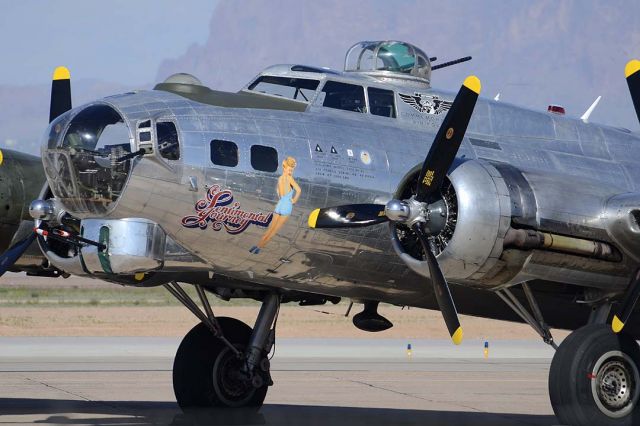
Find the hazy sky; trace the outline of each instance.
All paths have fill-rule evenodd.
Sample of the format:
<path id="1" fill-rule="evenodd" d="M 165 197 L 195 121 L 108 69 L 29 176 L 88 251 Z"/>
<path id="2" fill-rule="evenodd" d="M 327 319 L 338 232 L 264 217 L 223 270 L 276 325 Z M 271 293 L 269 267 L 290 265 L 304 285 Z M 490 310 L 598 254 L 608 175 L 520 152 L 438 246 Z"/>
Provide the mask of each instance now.
<path id="1" fill-rule="evenodd" d="M 190 72 L 215 89 L 237 91 L 263 68 L 274 63 L 300 63 L 341 68 L 345 49 L 359 40 L 396 39 L 412 42 L 443 61 L 467 55 L 474 56 L 472 61 L 434 73 L 434 88 L 456 90 L 466 74 L 476 74 L 483 80 L 484 95 L 492 98 L 500 91 L 501 100 L 544 112 L 550 103 L 565 105 L 568 115 L 579 117 L 600 94 L 602 101 L 591 117 L 591 121 L 638 130 L 638 123 L 623 75 L 624 64 L 631 58 L 640 56 L 640 2 L 636 0 L 532 0 L 405 0 L 393 2 L 389 0 L 109 0 L 3 0 L 0 12 L 1 60 L 0 77 L 0 146 L 37 154 L 40 140 L 47 123 L 51 73 L 57 65 L 69 66 L 72 76 L 72 96 L 74 105 L 133 89 L 147 89 L 174 72 Z"/>
<path id="2" fill-rule="evenodd" d="M 57 1 L 39 0 L 3 1 L 0 16 L 0 31 L 2 62 L 0 69 L 0 84 L 16 86 L 43 83 L 47 82 L 54 68 L 59 65 L 70 67 L 73 78 L 89 78 L 126 84 L 147 84 L 154 81 L 159 64 L 163 59 L 184 53 L 191 44 L 204 42 L 209 32 L 209 22 L 218 0 L 110 0 L 106 1 L 72 0 Z"/>

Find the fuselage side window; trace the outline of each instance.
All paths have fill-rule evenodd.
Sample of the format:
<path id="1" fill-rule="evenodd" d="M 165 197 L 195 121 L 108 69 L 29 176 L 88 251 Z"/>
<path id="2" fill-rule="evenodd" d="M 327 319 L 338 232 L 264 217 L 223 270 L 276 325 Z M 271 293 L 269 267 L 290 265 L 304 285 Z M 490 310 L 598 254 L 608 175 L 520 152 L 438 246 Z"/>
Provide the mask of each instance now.
<path id="1" fill-rule="evenodd" d="M 366 107 L 365 103 L 364 90 L 362 86 L 343 83 L 328 80 L 321 91 L 325 94 L 323 105 L 325 107 L 362 113 L 366 112 Z"/>
<path id="2" fill-rule="evenodd" d="M 252 167 L 256 170 L 270 172 L 276 172 L 278 168 L 278 155 L 277 150 L 271 147 L 264 146 L 260 145 L 252 145 L 251 148 L 251 163 Z"/>
<path id="3" fill-rule="evenodd" d="M 238 147 L 234 142 L 221 140 L 212 140 L 210 146 L 211 152 L 211 160 L 213 164 L 228 167 L 236 167 L 238 164 Z"/>
<path id="4" fill-rule="evenodd" d="M 164 122 L 162 121 L 156 122 L 157 146 L 161 156 L 168 160 L 178 160 L 180 157 L 180 151 L 178 133 L 175 124 L 169 121 Z"/>
<path id="5" fill-rule="evenodd" d="M 319 80 L 285 77 L 265 76 L 261 76 L 250 85 L 248 89 L 252 91 L 304 102 L 308 102 L 312 99 L 319 84 Z"/>
<path id="6" fill-rule="evenodd" d="M 369 110 L 371 114 L 384 117 L 395 118 L 396 116 L 394 97 L 394 92 L 392 91 L 373 87 L 369 87 L 368 90 L 369 106 Z"/>

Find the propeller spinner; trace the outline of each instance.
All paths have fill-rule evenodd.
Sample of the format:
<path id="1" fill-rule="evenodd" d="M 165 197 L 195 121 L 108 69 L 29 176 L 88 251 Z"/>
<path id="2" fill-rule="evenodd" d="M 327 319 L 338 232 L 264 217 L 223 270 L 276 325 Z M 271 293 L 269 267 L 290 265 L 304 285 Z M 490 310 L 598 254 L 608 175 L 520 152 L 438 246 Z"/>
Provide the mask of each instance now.
<path id="1" fill-rule="evenodd" d="M 308 223 L 311 228 L 338 228 L 368 226 L 388 221 L 406 224 L 416 233 L 424 249 L 437 301 L 454 344 L 461 344 L 463 335 L 454 302 L 447 282 L 436 260 L 435 249 L 429 237 L 438 233 L 439 229 L 432 230 L 429 224 L 430 220 L 429 215 L 431 208 L 439 205 L 440 190 L 447 173 L 455 158 L 465 133 L 481 89 L 480 80 L 474 76 L 469 76 L 465 80 L 452 105 L 441 125 L 423 164 L 418 180 L 418 186 L 416 195 L 406 200 L 391 199 L 386 205 L 370 204 L 355 204 L 317 209 L 311 212 Z"/>

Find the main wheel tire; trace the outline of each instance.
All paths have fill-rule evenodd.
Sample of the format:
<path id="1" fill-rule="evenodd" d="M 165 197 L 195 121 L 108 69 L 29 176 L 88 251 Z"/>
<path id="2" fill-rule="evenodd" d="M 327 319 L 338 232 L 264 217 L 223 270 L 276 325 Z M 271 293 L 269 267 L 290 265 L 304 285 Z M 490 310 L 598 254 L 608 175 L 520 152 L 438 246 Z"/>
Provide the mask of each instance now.
<path id="1" fill-rule="evenodd" d="M 242 363 L 224 343 L 217 339 L 205 324 L 199 323 L 189 331 L 182 341 L 175 356 L 173 368 L 173 381 L 174 391 L 178 405 L 183 409 L 209 407 L 223 408 L 228 407 L 260 407 L 265 399 L 268 387 L 267 383 L 257 388 L 252 386 L 250 382 L 243 380 L 240 370 Z M 248 343 L 252 332 L 252 328 L 240 321 L 232 318 L 220 317 L 218 321 L 223 331 L 224 336 L 238 349 L 242 352 Z"/>
<path id="2" fill-rule="evenodd" d="M 576 426 L 628 426 L 640 424 L 640 372 L 640 349 L 635 341 L 626 335 L 613 333 L 609 325 L 588 325 L 572 333 L 559 347 L 552 361 L 549 378 L 549 390 L 551 402 L 555 413 L 561 423 Z"/>

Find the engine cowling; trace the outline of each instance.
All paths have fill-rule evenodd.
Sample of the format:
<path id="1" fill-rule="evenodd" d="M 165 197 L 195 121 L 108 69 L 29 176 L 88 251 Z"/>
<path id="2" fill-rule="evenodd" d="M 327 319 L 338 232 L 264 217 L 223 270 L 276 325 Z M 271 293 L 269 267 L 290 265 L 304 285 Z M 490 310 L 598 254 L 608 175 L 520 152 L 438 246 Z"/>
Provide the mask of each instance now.
<path id="1" fill-rule="evenodd" d="M 439 250 L 438 261 L 444 274 L 452 280 L 469 280 L 480 279 L 498 262 L 503 250 L 503 240 L 511 222 L 511 201 L 507 184 L 497 169 L 490 164 L 479 160 L 471 160 L 459 164 L 449 175 L 450 187 L 443 187 L 443 196 L 446 206 L 446 223 L 443 230 L 437 238 L 436 245 Z M 400 225 L 391 223 L 391 238 L 394 249 L 401 258 L 412 270 L 421 275 L 429 277 L 429 266 L 407 242 L 405 232 Z M 401 188 L 397 197 L 401 197 L 407 186 L 413 184 L 411 176 Z"/>

